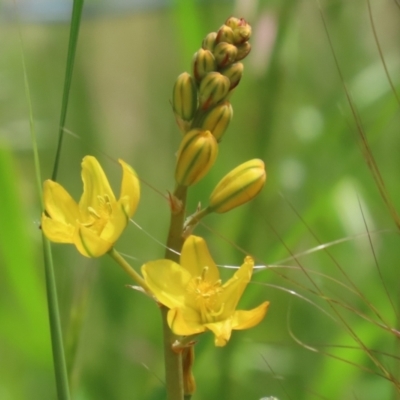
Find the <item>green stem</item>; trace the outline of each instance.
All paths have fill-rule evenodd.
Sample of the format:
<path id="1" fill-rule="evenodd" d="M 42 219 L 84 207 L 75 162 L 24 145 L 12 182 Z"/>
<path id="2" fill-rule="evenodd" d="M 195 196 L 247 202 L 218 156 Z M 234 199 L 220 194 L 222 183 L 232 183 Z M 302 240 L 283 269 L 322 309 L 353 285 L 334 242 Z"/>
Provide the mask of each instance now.
<path id="1" fill-rule="evenodd" d="M 68 106 L 68 103 L 74 65 L 75 57 L 80 25 L 81 18 L 84 0 L 73 0 L 73 6 L 70 27 L 70 32 L 67 59 L 62 101 L 58 137 L 58 141 L 55 159 L 52 176 L 52 180 L 56 181 L 58 170 L 62 146 L 63 142 L 64 130 Z"/>
<path id="2" fill-rule="evenodd" d="M 182 400 L 183 398 L 184 387 L 183 382 L 182 359 L 182 352 L 173 352 L 173 343 L 179 338 L 170 330 L 167 320 L 167 315 L 169 310 L 167 307 L 161 306 L 161 312 L 163 324 L 163 336 L 164 352 L 165 374 L 167 396 L 167 400 Z"/>
<path id="3" fill-rule="evenodd" d="M 65 359 L 63 343 L 61 325 L 59 316 L 57 295 L 51 249 L 50 243 L 43 234 L 43 249 L 44 255 L 45 275 L 48 310 L 53 358 L 57 392 L 57 396 L 58 400 L 69 400 L 70 398 L 67 369 Z"/>
<path id="4" fill-rule="evenodd" d="M 63 343 L 61 325 L 60 321 L 57 294 L 51 248 L 50 243 L 46 237 L 42 235 L 45 275 L 46 291 L 50 330 L 50 335 L 56 383 L 57 397 L 58 400 L 69 400 L 70 396 L 67 371 Z M 22 36 L 19 28 L 19 36 L 21 48 L 21 59 L 23 71 L 25 91 L 28 106 L 30 130 L 34 159 L 36 182 L 37 189 L 39 196 L 41 207 L 44 210 L 44 205 L 41 184 L 42 180 L 40 170 L 40 161 L 33 115 L 29 83 L 24 54 Z"/>
<path id="5" fill-rule="evenodd" d="M 182 248 L 184 240 L 182 233 L 184 223 L 185 219 L 186 199 L 187 195 L 187 187 L 182 186 L 178 186 L 173 195 L 182 202 L 182 207 L 180 211 L 175 214 L 171 214 L 170 226 L 167 241 L 167 247 L 165 255 L 165 258 L 179 263 L 179 254 Z"/>
<path id="6" fill-rule="evenodd" d="M 167 396 L 167 400 L 183 400 L 184 396 L 183 374 L 182 367 L 182 353 L 173 351 L 173 344 L 179 337 L 173 334 L 167 323 L 167 317 L 168 309 L 162 306 L 161 311 L 163 323 L 164 360 L 165 364 L 165 373 Z M 182 207 L 179 212 L 171 215 L 170 226 L 167 241 L 167 246 L 165 258 L 179 263 L 180 254 L 184 240 L 182 236 L 182 231 L 185 218 L 185 214 L 187 191 L 187 187 L 178 186 L 174 193 L 175 197 L 182 202 Z"/>
<path id="7" fill-rule="evenodd" d="M 108 253 L 121 267 L 132 279 L 148 293 L 151 293 L 151 291 L 147 285 L 145 281 L 132 267 L 122 256 L 121 254 L 117 252 L 113 247 Z"/>

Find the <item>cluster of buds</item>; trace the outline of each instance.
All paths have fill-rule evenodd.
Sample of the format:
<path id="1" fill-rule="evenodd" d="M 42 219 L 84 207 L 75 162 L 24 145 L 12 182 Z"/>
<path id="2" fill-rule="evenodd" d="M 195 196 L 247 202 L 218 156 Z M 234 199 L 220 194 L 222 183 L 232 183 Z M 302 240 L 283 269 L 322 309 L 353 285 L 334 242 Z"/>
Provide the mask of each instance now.
<path id="1" fill-rule="evenodd" d="M 240 61 L 246 57 L 251 48 L 249 41 L 251 34 L 251 27 L 245 20 L 232 17 L 216 32 L 209 33 L 204 39 L 201 47 L 193 56 L 192 74 L 185 72 L 178 76 L 173 89 L 173 109 L 179 126 L 184 134 L 177 155 L 177 161 L 175 173 L 175 180 L 179 186 L 187 187 L 193 185 L 205 176 L 213 165 L 217 157 L 219 144 L 232 118 L 233 112 L 231 104 L 228 99 L 232 91 L 240 82 L 243 72 L 243 65 Z M 210 196 L 208 207 L 197 212 L 190 220 L 189 227 L 205 215 L 211 212 L 224 213 L 254 198 L 264 185 L 266 178 L 265 167 L 263 161 L 257 159 L 246 162 L 240 165 L 227 174 L 218 184 Z"/>
<path id="2" fill-rule="evenodd" d="M 221 140 L 232 118 L 233 110 L 228 99 L 232 91 L 240 82 L 243 72 L 243 65 L 240 61 L 249 54 L 251 47 L 248 41 L 251 35 L 251 27 L 244 19 L 231 17 L 225 23 L 218 31 L 209 33 L 204 39 L 201 47 L 193 56 L 192 74 L 185 72 L 178 76 L 173 89 L 172 105 L 178 125 L 184 134 L 179 150 L 175 176 L 178 185 L 187 186 L 195 184 L 207 173 L 214 163 L 218 152 L 218 144 Z"/>

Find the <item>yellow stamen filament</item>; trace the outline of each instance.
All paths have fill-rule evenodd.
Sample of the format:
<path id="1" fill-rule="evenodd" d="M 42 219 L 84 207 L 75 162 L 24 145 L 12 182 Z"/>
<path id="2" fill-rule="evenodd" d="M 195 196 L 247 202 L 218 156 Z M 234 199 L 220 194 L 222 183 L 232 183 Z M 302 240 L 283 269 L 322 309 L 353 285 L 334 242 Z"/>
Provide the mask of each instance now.
<path id="1" fill-rule="evenodd" d="M 96 208 L 89 206 L 88 208 L 88 212 L 91 217 L 89 221 L 85 221 L 82 225 L 95 231 L 99 233 L 103 230 L 110 217 L 112 213 L 112 207 L 111 202 L 109 196 L 106 194 L 102 196 L 98 195 L 97 197 L 98 203 L 98 207 Z"/>
<path id="2" fill-rule="evenodd" d="M 209 269 L 206 265 L 202 271 L 201 276 L 195 277 L 188 283 L 187 291 L 194 296 L 198 308 L 201 315 L 201 319 L 205 322 L 214 322 L 223 312 L 224 304 L 219 304 L 218 299 L 220 294 L 223 290 L 220 279 L 214 282 L 207 280 L 207 274 Z"/>

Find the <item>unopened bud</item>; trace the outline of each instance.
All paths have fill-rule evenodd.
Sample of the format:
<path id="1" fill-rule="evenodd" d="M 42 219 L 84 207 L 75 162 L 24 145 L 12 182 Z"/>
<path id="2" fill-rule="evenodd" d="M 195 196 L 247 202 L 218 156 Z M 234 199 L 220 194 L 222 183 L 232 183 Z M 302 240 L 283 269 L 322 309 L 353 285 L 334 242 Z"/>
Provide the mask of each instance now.
<path id="1" fill-rule="evenodd" d="M 252 31 L 251 26 L 245 22 L 243 25 L 239 25 L 237 28 L 233 29 L 233 43 L 234 43 L 238 45 L 248 41 L 250 39 Z"/>
<path id="2" fill-rule="evenodd" d="M 216 43 L 224 42 L 232 44 L 234 41 L 234 34 L 233 29 L 226 25 L 224 25 L 218 30 L 217 34 L 216 39 L 215 38 Z"/>
<path id="3" fill-rule="evenodd" d="M 206 74 L 216 70 L 216 61 L 214 56 L 210 50 L 205 50 L 201 48 L 195 54 L 193 58 L 193 72 L 195 77 L 197 81 L 201 81 Z"/>
<path id="4" fill-rule="evenodd" d="M 242 63 L 235 63 L 221 70 L 221 74 L 229 78 L 230 82 L 230 90 L 231 90 L 237 86 L 242 78 L 243 72 L 244 67 Z"/>
<path id="5" fill-rule="evenodd" d="M 259 159 L 253 159 L 240 165 L 228 173 L 217 185 L 211 194 L 208 208 L 211 212 L 224 213 L 249 201 L 255 197 L 260 191 L 265 183 L 266 177 L 264 162 Z"/>
<path id="6" fill-rule="evenodd" d="M 234 29 L 238 27 L 243 19 L 241 19 L 234 17 L 230 17 L 225 21 L 225 25 L 226 25 L 232 29 Z"/>
<path id="7" fill-rule="evenodd" d="M 237 46 L 237 54 L 235 60 L 236 61 L 242 60 L 243 59 L 249 54 L 251 50 L 251 46 L 249 42 L 245 42 Z"/>
<path id="8" fill-rule="evenodd" d="M 216 106 L 209 111 L 206 115 L 201 125 L 201 129 L 210 130 L 219 143 L 226 130 L 232 118 L 233 114 L 233 109 L 229 101 L 225 101 Z"/>
<path id="9" fill-rule="evenodd" d="M 204 50 L 208 50 L 213 51 L 216 44 L 216 40 L 217 34 L 216 32 L 211 32 L 204 38 L 202 43 L 202 47 Z"/>
<path id="10" fill-rule="evenodd" d="M 246 21 L 243 17 L 239 19 L 234 17 L 231 17 L 226 20 L 225 24 L 233 30 L 233 36 L 234 40 L 233 43 L 236 44 L 240 44 L 245 42 L 249 40 L 252 32 L 251 27 Z"/>
<path id="11" fill-rule="evenodd" d="M 197 109 L 197 91 L 196 84 L 192 76 L 186 72 L 184 72 L 178 76 L 173 89 L 173 110 L 179 117 L 185 121 L 190 121 L 193 117 Z"/>
<path id="12" fill-rule="evenodd" d="M 214 50 L 213 52 L 216 62 L 219 67 L 223 67 L 233 63 L 235 61 L 237 54 L 237 50 L 236 46 L 233 45 L 225 42 L 221 42 L 216 45 Z"/>
<path id="13" fill-rule="evenodd" d="M 190 186 L 196 183 L 206 175 L 214 163 L 218 153 L 218 145 L 216 140 L 210 131 L 197 129 L 193 129 L 184 136 L 178 151 L 177 162 L 175 173 L 175 179 L 178 184 L 182 186 Z"/>
<path id="14" fill-rule="evenodd" d="M 210 72 L 201 80 L 199 90 L 199 97 L 200 107 L 205 110 L 223 100 L 228 93 L 230 88 L 230 80 L 225 76 L 216 71 Z"/>

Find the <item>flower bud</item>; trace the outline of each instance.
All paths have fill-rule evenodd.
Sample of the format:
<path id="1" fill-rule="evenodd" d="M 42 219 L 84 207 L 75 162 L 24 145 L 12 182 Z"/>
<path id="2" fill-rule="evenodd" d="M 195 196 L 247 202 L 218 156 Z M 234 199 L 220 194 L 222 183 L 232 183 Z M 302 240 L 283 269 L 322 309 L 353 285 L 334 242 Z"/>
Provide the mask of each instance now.
<path id="1" fill-rule="evenodd" d="M 213 51 L 216 44 L 216 40 L 217 34 L 216 32 L 211 32 L 204 38 L 202 43 L 202 47 L 204 50 L 208 50 Z"/>
<path id="2" fill-rule="evenodd" d="M 214 72 L 210 72 L 201 80 L 199 90 L 199 100 L 201 108 L 205 110 L 223 100 L 228 93 L 230 88 L 230 79 L 218 72 L 212 71 Z"/>
<path id="3" fill-rule="evenodd" d="M 226 25 L 224 25 L 218 30 L 217 35 L 215 41 L 216 43 L 225 42 L 231 44 L 234 42 L 234 34 L 233 29 Z"/>
<path id="4" fill-rule="evenodd" d="M 265 183 L 266 177 L 264 162 L 259 159 L 253 159 L 240 165 L 228 173 L 217 185 L 211 194 L 208 208 L 211 212 L 224 213 L 249 201 L 255 197 L 260 191 Z"/>
<path id="5" fill-rule="evenodd" d="M 193 72 L 195 77 L 197 81 L 201 81 L 206 74 L 212 71 L 216 71 L 216 62 L 214 56 L 210 50 L 205 50 L 201 48 L 195 54 L 193 58 Z"/>
<path id="6" fill-rule="evenodd" d="M 243 74 L 243 71 L 244 67 L 242 63 L 235 63 L 221 70 L 221 74 L 229 78 L 230 82 L 230 90 L 231 90 L 236 87 L 239 83 Z"/>
<path id="7" fill-rule="evenodd" d="M 233 63 L 235 61 L 237 54 L 238 50 L 237 50 L 236 46 L 233 45 L 225 42 L 221 42 L 216 45 L 214 50 L 213 52 L 216 62 L 219 67 L 223 67 Z"/>
<path id="8" fill-rule="evenodd" d="M 232 29 L 232 30 L 238 27 L 241 22 L 241 20 L 245 20 L 244 19 L 240 19 L 235 17 L 230 17 L 225 21 L 225 25 L 226 25 Z"/>
<path id="9" fill-rule="evenodd" d="M 184 72 L 178 76 L 173 89 L 173 110 L 179 117 L 185 121 L 190 121 L 193 117 L 197 109 L 197 91 L 196 84 L 193 77 L 186 72 Z"/>
<path id="10" fill-rule="evenodd" d="M 226 130 L 232 118 L 233 114 L 233 109 L 231 105 L 228 101 L 226 101 L 219 104 L 210 110 L 206 115 L 202 123 L 201 124 L 201 128 L 205 130 L 209 130 L 217 140 L 219 143 Z"/>
<path id="11" fill-rule="evenodd" d="M 236 61 L 242 60 L 243 59 L 249 54 L 251 50 L 251 46 L 249 42 L 245 42 L 237 46 L 237 54 L 235 60 Z"/>
<path id="12" fill-rule="evenodd" d="M 251 27 L 249 24 L 245 23 L 246 24 L 240 25 L 237 28 L 233 29 L 233 43 L 237 45 L 241 44 L 248 41 L 250 39 L 252 31 Z"/>
<path id="13" fill-rule="evenodd" d="M 177 162 L 175 173 L 175 179 L 178 184 L 182 186 L 190 186 L 196 183 L 206 175 L 214 163 L 218 153 L 218 145 L 216 140 L 210 131 L 197 129 L 193 129 L 184 136 L 178 151 Z"/>

